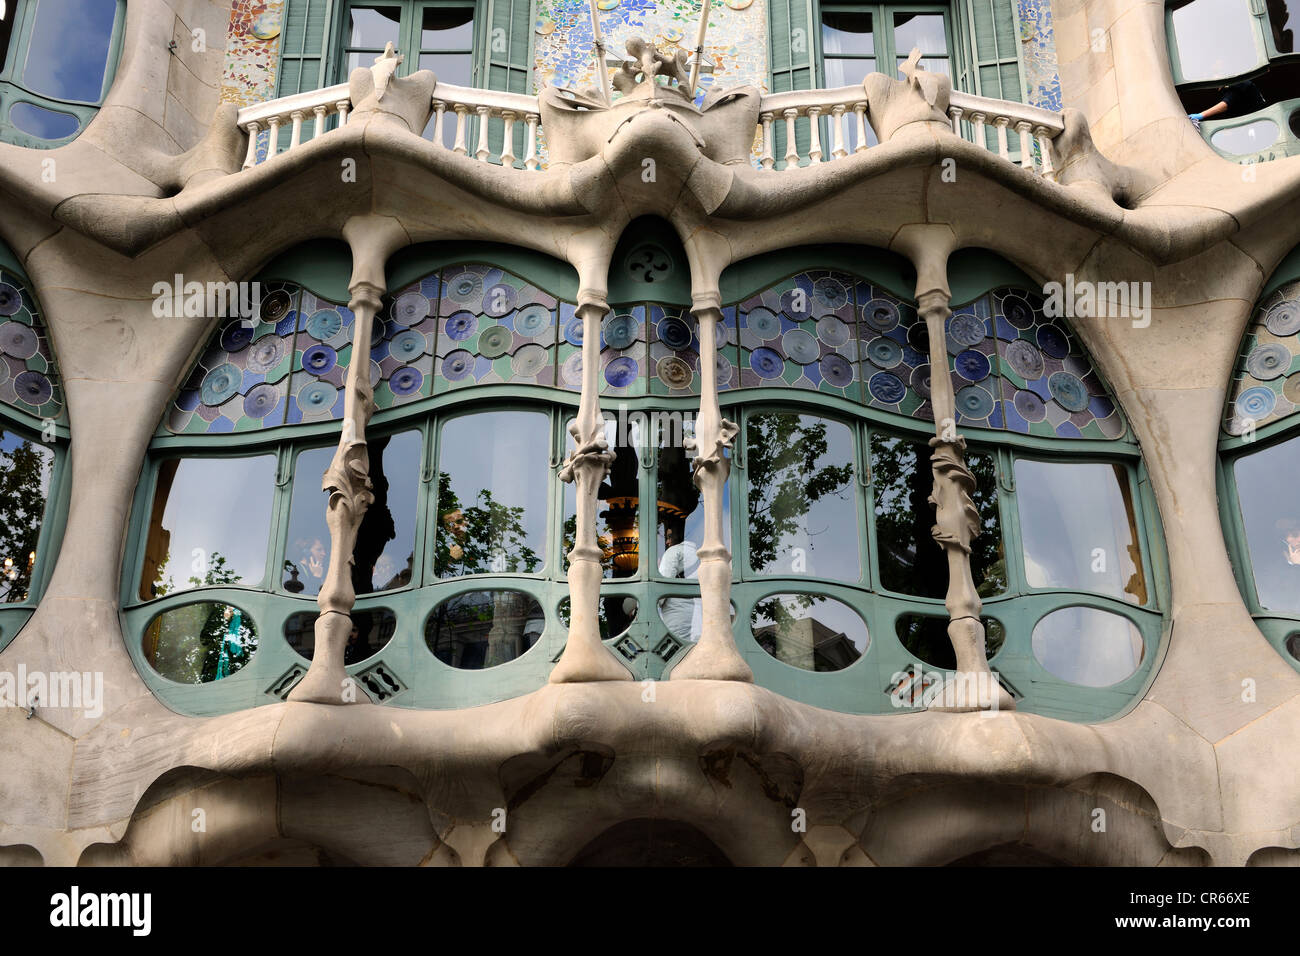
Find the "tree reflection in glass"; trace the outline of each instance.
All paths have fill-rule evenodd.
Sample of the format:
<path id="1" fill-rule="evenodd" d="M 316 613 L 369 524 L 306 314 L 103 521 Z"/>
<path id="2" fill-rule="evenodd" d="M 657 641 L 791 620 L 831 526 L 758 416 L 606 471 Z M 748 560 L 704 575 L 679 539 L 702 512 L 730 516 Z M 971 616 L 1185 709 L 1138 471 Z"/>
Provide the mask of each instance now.
<path id="1" fill-rule="evenodd" d="M 1076 589 L 1107 594 L 1137 604 L 1146 604 L 1147 591 L 1127 473 L 1123 465 L 1095 462 L 1051 462 L 1017 459 L 1015 466 L 1016 494 L 1027 584 L 1031 587 Z"/>
<path id="2" fill-rule="evenodd" d="M 871 465 L 877 550 L 882 586 L 894 592 L 939 599 L 946 597 L 948 582 L 947 554 L 932 537 L 936 509 L 928 500 L 933 488 L 930 445 L 874 432 L 871 438 Z M 968 451 L 967 464 L 977 483 L 971 498 L 981 518 L 980 535 L 972 540 L 971 567 L 973 579 L 980 597 L 994 596 L 1006 591 L 1006 569 L 997 500 L 997 477 L 993 456 Z"/>
<path id="3" fill-rule="evenodd" d="M 859 540 L 861 526 L 855 501 L 854 476 L 854 443 L 852 431 L 846 424 L 812 416 L 778 412 L 765 412 L 748 415 L 746 437 L 748 496 L 749 562 L 755 573 L 806 575 L 857 582 L 861 575 Z"/>
<path id="4" fill-rule="evenodd" d="M 540 412 L 498 411 L 456 417 L 442 425 L 439 459 L 438 513 L 433 574 L 441 578 L 484 573 L 535 573 L 543 567 L 547 555 L 546 526 L 549 477 L 550 417 Z"/>
<path id="5" fill-rule="evenodd" d="M 234 584 L 260 585 L 264 575 L 277 461 L 273 454 L 246 458 L 168 459 L 160 463 L 140 584 L 140 597 L 146 600 L 195 587 Z"/>
<path id="6" fill-rule="evenodd" d="M 25 602 L 29 597 L 41 527 L 46 508 L 54 456 L 52 450 L 12 433 L 0 431 L 0 603 Z"/>
<path id="7" fill-rule="evenodd" d="M 154 617 L 146 627 L 141 648 L 149 665 L 163 677 L 181 683 L 199 684 L 219 680 L 236 672 L 250 662 L 259 645 L 255 624 L 239 607 L 215 602 L 200 602 L 170 609 Z"/>
<path id="8" fill-rule="evenodd" d="M 1295 495 L 1296 476 L 1300 468 L 1300 437 L 1253 453 L 1238 460 L 1234 467 L 1238 502 L 1243 519 L 1259 605 L 1268 610 L 1300 613 L 1300 504 Z"/>
<path id="9" fill-rule="evenodd" d="M 545 628 L 545 616 L 539 604 L 531 595 L 515 590 L 470 591 L 440 603 L 426 621 L 425 643 L 440 661 L 455 668 L 476 670 L 500 665 L 520 657 L 537 642 Z"/>
<path id="10" fill-rule="evenodd" d="M 416 511 L 421 458 L 420 433 L 413 431 L 367 439 L 373 499 L 361 523 L 353 552 L 352 585 L 357 595 L 403 587 L 410 583 L 413 561 Z M 301 451 L 296 460 L 286 557 L 283 563 L 283 588 L 294 594 L 315 595 L 320 591 L 328 565 L 330 535 L 326 520 L 327 497 L 321 490 L 321 480 L 336 450 L 332 446 Z"/>

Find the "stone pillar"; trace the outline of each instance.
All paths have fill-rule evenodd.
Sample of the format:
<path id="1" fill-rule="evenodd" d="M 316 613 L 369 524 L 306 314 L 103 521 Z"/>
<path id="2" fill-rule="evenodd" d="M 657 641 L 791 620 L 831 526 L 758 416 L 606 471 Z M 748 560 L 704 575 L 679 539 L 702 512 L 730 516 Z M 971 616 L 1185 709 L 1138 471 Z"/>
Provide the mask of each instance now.
<path id="1" fill-rule="evenodd" d="M 369 371 L 373 320 L 380 310 L 385 284 L 383 266 L 391 252 L 405 242 L 405 233 L 385 216 L 349 220 L 343 231 L 352 251 L 353 267 L 349 305 L 354 314 L 352 354 L 345 381 L 345 397 L 340 439 L 334 456 L 322 479 L 322 490 L 327 492 L 326 518 L 331 540 L 329 562 L 317 601 L 320 611 L 314 630 L 314 655 L 307 674 L 289 694 L 288 700 L 330 704 L 371 702 L 359 684 L 349 678 L 344 667 L 344 656 L 352 624 L 350 613 L 356 598 L 351 574 L 354 548 L 362 520 L 374 498 L 371 487 L 365 429 L 375 409 Z"/>
<path id="2" fill-rule="evenodd" d="M 563 462 L 558 477 L 576 485 L 576 523 L 575 544 L 569 556 L 570 626 L 566 646 L 549 679 L 551 683 L 580 682 L 608 680 L 630 680 L 632 675 L 601 642 L 598 609 L 602 571 L 602 551 L 598 544 L 596 528 L 597 495 L 600 484 L 609 473 L 615 454 L 604 435 L 604 420 L 599 407 L 600 357 L 600 325 L 609 308 L 603 292 L 581 289 L 576 312 L 583 322 L 582 385 L 578 415 L 568 428 L 577 448 Z"/>
<path id="3" fill-rule="evenodd" d="M 704 541 L 698 550 L 702 613 L 702 629 L 699 642 L 671 672 L 671 679 L 708 679 L 753 682 L 752 672 L 737 649 L 732 628 L 730 597 L 732 556 L 725 543 L 723 523 L 723 495 L 731 464 L 724 454 L 738 432 L 738 425 L 721 417 L 717 394 L 716 329 L 722 318 L 719 296 L 715 293 L 695 296 L 692 310 L 697 320 L 700 352 L 701 403 L 694 436 L 686 446 L 696 451 L 692 478 L 700 490 L 704 508 Z"/>
<path id="4" fill-rule="evenodd" d="M 948 562 L 948 584 L 945 603 L 949 616 L 948 633 L 956 655 L 956 679 L 948 683 L 932 709 L 955 710 L 1014 709 L 1014 700 L 996 681 L 987 664 L 984 626 L 979 616 L 983 606 L 975 586 L 970 564 L 971 540 L 980 533 L 980 517 L 971 497 L 977 483 L 964 461 L 966 442 L 956 431 L 955 392 L 947 366 L 946 321 L 951 314 L 947 282 L 940 288 L 918 289 L 918 312 L 926 323 L 931 345 L 931 398 L 937 433 L 931 440 L 933 489 L 928 501 L 936 507 L 936 523 L 931 533 L 939 546 L 945 550 Z"/>

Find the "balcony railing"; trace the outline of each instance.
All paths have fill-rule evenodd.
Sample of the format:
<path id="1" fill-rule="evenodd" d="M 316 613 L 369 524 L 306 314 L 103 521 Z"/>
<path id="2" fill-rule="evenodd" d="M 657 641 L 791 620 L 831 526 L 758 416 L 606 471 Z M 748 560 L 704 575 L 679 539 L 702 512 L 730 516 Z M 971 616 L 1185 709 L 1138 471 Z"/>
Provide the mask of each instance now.
<path id="1" fill-rule="evenodd" d="M 762 96 L 757 134 L 759 168 L 772 171 L 820 164 L 867 150 L 874 141 L 867 118 L 868 101 L 862 85 L 834 89 L 785 92 Z M 541 123 L 537 97 L 438 83 L 432 102 L 431 139 L 436 145 L 478 160 L 536 170 L 542 165 L 538 139 Z M 952 91 L 949 110 L 954 133 L 1049 179 L 1054 174 L 1049 143 L 1065 128 L 1060 114 L 1033 106 Z M 249 136 L 244 168 L 254 167 L 346 124 L 352 107 L 347 83 L 311 92 L 297 94 L 239 110 L 237 125 Z M 281 130 L 289 130 L 286 144 Z"/>

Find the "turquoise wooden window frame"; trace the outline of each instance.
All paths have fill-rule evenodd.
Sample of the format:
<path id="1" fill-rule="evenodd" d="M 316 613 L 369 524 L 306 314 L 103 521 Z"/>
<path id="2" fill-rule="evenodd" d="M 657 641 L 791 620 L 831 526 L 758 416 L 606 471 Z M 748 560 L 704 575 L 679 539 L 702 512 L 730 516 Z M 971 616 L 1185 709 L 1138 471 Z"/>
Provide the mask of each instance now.
<path id="1" fill-rule="evenodd" d="M 31 32 L 40 0 L 10 0 L 16 4 L 7 54 L 0 72 L 0 141 L 31 148 L 53 148 L 70 142 L 82 132 L 101 107 L 112 85 L 120 58 L 125 25 L 126 1 L 118 0 L 108 50 L 100 93 L 93 102 L 57 98 L 35 92 L 22 84 L 22 72 L 27 60 Z M 26 132 L 13 125 L 9 118 L 12 106 L 22 103 L 73 116 L 78 120 L 77 130 L 67 136 L 48 139 Z"/>
<path id="2" fill-rule="evenodd" d="M 1243 515 L 1240 505 L 1234 466 L 1239 461 L 1254 453 L 1272 448 L 1300 437 L 1300 415 L 1294 414 L 1257 428 L 1253 441 L 1241 436 L 1225 436 L 1220 439 L 1216 478 L 1220 520 L 1239 591 L 1245 604 L 1261 633 L 1291 667 L 1300 672 L 1300 662 L 1288 652 L 1285 645 L 1287 638 L 1300 632 L 1300 613 L 1287 613 L 1264 608 L 1258 596 Z M 1300 246 L 1283 259 L 1261 291 L 1257 302 L 1262 302 L 1280 287 L 1300 278 Z M 1231 389 L 1227 401 L 1231 402 Z"/>
<path id="3" fill-rule="evenodd" d="M 381 662 L 405 687 L 382 702 L 395 706 L 437 709 L 470 706 L 527 693 L 543 685 L 567 638 L 558 607 L 568 596 L 563 538 L 566 487 L 554 475 L 565 449 L 565 425 L 578 408 L 578 393 L 542 386 L 505 384 L 444 393 L 376 415 L 369 430 L 375 436 L 420 430 L 423 459 L 412 579 L 406 586 L 359 597 L 357 611 L 388 608 L 397 614 L 397 633 L 379 654 L 346 668 L 360 679 Z M 896 713 L 885 688 L 899 672 L 939 670 L 911 655 L 896 636 L 896 621 L 907 613 L 947 618 L 943 600 L 893 592 L 880 586 L 872 485 L 865 481 L 871 435 L 879 433 L 925 443 L 933 432 L 929 422 L 879 411 L 837 396 L 785 388 L 749 388 L 722 392 L 723 413 L 741 424 L 730 481 L 736 641 L 761 684 L 792 699 L 853 713 Z M 333 445 L 339 424 L 332 422 L 221 436 L 163 436 L 154 440 L 135 498 L 121 593 L 127 648 L 139 672 L 165 705 L 186 714 L 216 714 L 272 702 L 308 665 L 283 638 L 283 621 L 297 611 L 315 612 L 315 600 L 283 591 L 278 564 L 286 543 L 296 456 L 300 449 Z M 1168 633 L 1167 569 L 1153 496 L 1132 433 L 1119 440 L 1055 439 L 964 428 L 972 450 L 995 458 L 999 471 L 998 506 L 1007 564 L 1007 591 L 985 600 L 984 616 L 1002 623 L 1007 639 L 991 663 L 1018 695 L 1021 710 L 1090 723 L 1118 716 L 1135 704 L 1153 677 Z M 469 575 L 450 579 L 432 579 L 433 523 L 441 425 L 463 415 L 502 409 L 546 411 L 550 437 L 546 563 L 535 573 Z M 749 570 L 747 521 L 746 424 L 754 412 L 780 409 L 845 422 L 853 434 L 861 575 L 854 583 L 790 574 L 758 575 Z M 166 457 L 238 456 L 272 451 L 279 457 L 264 579 L 254 585 L 197 588 L 143 602 L 137 591 L 158 464 Z M 1017 457 L 1070 462 L 1101 461 L 1121 464 L 1127 477 L 1149 595 L 1143 607 L 1100 593 L 1028 587 L 1024 580 L 1012 463 Z M 512 662 L 480 671 L 455 670 L 435 659 L 424 643 L 424 623 L 436 604 L 469 591 L 521 590 L 539 601 L 548 621 L 536 647 Z M 206 599 L 234 604 L 253 617 L 260 647 L 247 666 L 218 682 L 192 685 L 167 681 L 147 666 L 141 642 L 145 627 L 157 613 Z M 823 593 L 860 613 L 871 637 L 866 654 L 842 671 L 815 674 L 784 664 L 759 647 L 748 628 L 754 604 L 773 593 Z M 1118 613 L 1134 623 L 1143 637 L 1143 659 L 1134 674 L 1109 688 L 1073 685 L 1047 672 L 1031 652 L 1032 625 L 1050 611 L 1074 605 Z M 639 606 L 628 628 L 605 641 L 639 679 L 661 679 L 688 650 L 672 638 L 658 614 L 658 601 L 667 596 L 698 597 L 698 582 L 664 579 L 657 572 L 657 508 L 642 506 L 638 515 L 641 559 L 634 576 L 602 580 L 601 597 L 631 596 Z M 904 298 L 915 281 L 905 261 L 882 251 L 850 247 L 807 247 L 738 264 L 722 276 L 723 301 L 737 302 L 808 267 L 845 269 Z M 577 276 L 537 274 L 543 258 L 516 251 L 461 249 L 452 255 L 413 247 L 389 260 L 390 293 L 441 267 L 485 261 L 509 268 L 561 299 L 574 300 Z M 1012 267 L 986 253 L 967 251 L 953 255 L 949 279 L 960 304 L 1016 280 L 1033 285 Z M 338 268 L 312 268 L 314 256 L 299 252 L 278 258 L 265 277 L 302 283 L 320 295 L 339 298 Z M 630 411 L 697 412 L 697 398 L 649 396 L 617 400 Z M 657 501 L 657 448 L 643 448 L 637 482 L 641 502 Z M 609 282 L 616 309 L 645 301 L 643 289 L 614 274 Z M 679 304 L 689 284 L 675 257 L 674 276 L 655 293 L 655 301 Z"/>
<path id="4" fill-rule="evenodd" d="M 0 403 L 0 431 L 6 431 L 51 448 L 54 454 L 49 487 L 37 548 L 35 567 L 27 599 L 22 602 L 0 604 L 0 651 L 10 643 L 34 613 L 48 585 L 62 540 L 70 501 L 71 473 L 67 460 L 70 437 L 70 432 L 66 419 L 54 421 L 48 425 L 40 419 Z M 0 265 L 20 277 L 34 296 L 36 291 L 16 258 L 5 245 L 0 244 Z M 53 428 L 53 442 L 43 442 L 42 436 Z"/>

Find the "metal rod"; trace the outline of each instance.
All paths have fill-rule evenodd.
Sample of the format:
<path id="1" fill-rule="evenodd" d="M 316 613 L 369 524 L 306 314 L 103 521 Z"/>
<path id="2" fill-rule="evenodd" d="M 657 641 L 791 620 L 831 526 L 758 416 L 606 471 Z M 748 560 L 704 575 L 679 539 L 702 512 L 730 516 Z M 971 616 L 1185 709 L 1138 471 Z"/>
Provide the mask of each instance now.
<path id="1" fill-rule="evenodd" d="M 693 101 L 700 72 L 711 4 L 711 0 L 703 0 L 703 5 L 694 58 L 689 80 L 689 89 L 688 94 Z"/>
<path id="2" fill-rule="evenodd" d="M 589 0 L 593 31 L 593 52 L 603 101 L 607 106 L 613 103 L 607 66 L 605 62 L 606 54 L 599 18 L 599 12 L 596 0 Z"/>

